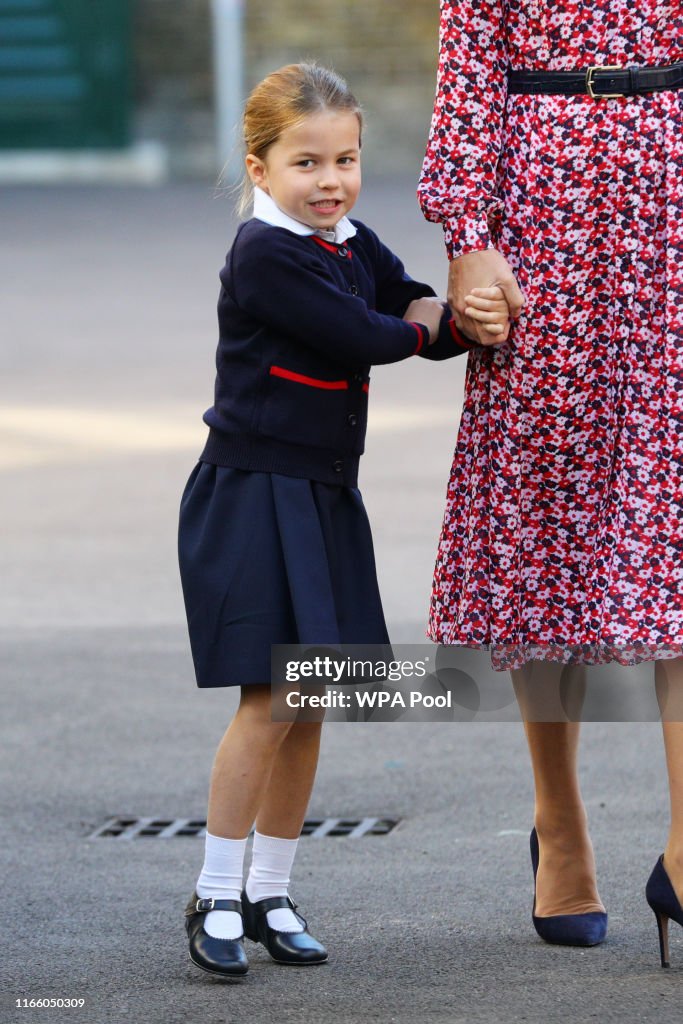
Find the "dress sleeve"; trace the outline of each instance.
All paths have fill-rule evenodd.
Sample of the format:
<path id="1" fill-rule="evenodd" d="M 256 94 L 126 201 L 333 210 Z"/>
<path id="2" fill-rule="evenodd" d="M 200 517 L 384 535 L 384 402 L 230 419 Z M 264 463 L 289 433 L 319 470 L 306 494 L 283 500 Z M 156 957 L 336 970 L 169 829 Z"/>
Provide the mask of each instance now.
<path id="1" fill-rule="evenodd" d="M 420 204 L 426 219 L 443 225 L 449 258 L 490 247 L 489 217 L 503 204 L 495 190 L 507 93 L 507 60 L 504 19 L 504 0 L 441 0 L 440 49 L 437 89 L 428 145 L 418 190 Z"/>

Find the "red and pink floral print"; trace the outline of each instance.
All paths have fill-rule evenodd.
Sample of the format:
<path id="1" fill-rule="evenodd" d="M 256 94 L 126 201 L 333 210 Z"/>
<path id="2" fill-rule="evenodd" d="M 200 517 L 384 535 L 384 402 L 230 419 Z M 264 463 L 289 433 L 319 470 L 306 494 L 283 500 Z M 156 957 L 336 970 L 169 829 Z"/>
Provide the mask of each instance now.
<path id="1" fill-rule="evenodd" d="M 434 579 L 429 635 L 440 643 L 499 647 L 498 667 L 521 663 L 529 657 L 630 663 L 683 653 L 683 90 L 612 99 L 553 95 L 507 95 L 506 68 L 573 70 L 597 64 L 664 65 L 683 60 L 683 3 L 672 0 L 558 0 L 551 4 L 522 0 L 441 2 L 441 57 L 435 110 L 419 193 L 425 216 L 443 224 L 450 257 L 493 244 L 508 258 L 527 302 L 505 345 L 470 352 L 463 407 Z"/>

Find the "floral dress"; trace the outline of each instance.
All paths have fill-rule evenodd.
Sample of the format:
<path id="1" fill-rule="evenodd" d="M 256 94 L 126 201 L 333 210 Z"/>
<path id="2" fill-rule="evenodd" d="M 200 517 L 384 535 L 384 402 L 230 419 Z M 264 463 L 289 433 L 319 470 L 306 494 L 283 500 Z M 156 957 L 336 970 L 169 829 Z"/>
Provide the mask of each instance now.
<path id="1" fill-rule="evenodd" d="M 507 69 L 577 70 L 593 65 L 666 65 L 683 60 L 683 2 L 672 0 L 472 0 L 441 3 L 441 45 L 437 98 L 418 197 L 426 217 L 443 224 L 450 258 L 494 244 L 510 263 L 527 302 L 506 343 L 469 353 L 464 401 L 434 577 L 429 635 L 443 644 L 490 645 L 499 652 L 497 667 L 520 665 L 531 656 L 563 661 L 635 663 L 683 653 L 683 90 L 609 99 L 578 95 L 507 95 Z"/>

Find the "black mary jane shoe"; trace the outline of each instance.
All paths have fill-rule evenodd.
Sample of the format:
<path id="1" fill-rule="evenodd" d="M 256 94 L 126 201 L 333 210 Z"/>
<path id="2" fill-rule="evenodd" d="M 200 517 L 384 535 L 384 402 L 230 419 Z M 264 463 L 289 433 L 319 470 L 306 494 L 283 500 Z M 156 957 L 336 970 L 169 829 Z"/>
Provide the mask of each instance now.
<path id="1" fill-rule="evenodd" d="M 242 906 L 238 900 L 199 898 L 195 891 L 190 899 L 185 910 L 185 925 L 189 940 L 189 957 L 195 965 L 209 973 L 227 978 L 235 978 L 245 975 L 248 970 L 248 962 L 244 948 L 244 935 L 237 939 L 221 939 L 213 937 L 207 933 L 204 927 L 204 915 L 212 910 L 234 911 L 242 915 Z"/>
<path id="2" fill-rule="evenodd" d="M 309 934 L 306 920 L 296 912 L 296 906 L 288 896 L 273 897 L 251 903 L 243 890 L 242 900 L 244 927 L 246 937 L 265 946 L 270 955 L 276 962 L 291 965 L 321 964 L 328 959 L 328 953 L 324 946 Z M 300 932 L 283 932 L 270 927 L 267 920 L 268 911 L 281 908 L 290 908 L 304 929 Z"/>

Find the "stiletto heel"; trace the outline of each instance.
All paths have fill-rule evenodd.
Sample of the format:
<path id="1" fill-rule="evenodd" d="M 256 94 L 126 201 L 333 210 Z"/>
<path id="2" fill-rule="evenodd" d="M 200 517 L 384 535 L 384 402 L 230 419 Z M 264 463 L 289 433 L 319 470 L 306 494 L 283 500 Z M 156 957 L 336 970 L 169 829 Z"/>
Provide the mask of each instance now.
<path id="1" fill-rule="evenodd" d="M 656 912 L 656 918 L 658 927 L 660 950 L 661 964 L 663 968 L 670 968 L 668 934 L 668 924 L 669 918 L 665 915 Z"/>
<path id="2" fill-rule="evenodd" d="M 658 860 L 648 880 L 646 888 L 646 898 L 656 917 L 658 928 L 661 963 L 662 968 L 670 967 L 668 932 L 668 924 L 670 919 L 683 926 L 683 908 L 677 897 L 663 863 L 663 854 Z"/>
<path id="3" fill-rule="evenodd" d="M 530 835 L 530 848 L 534 880 L 534 899 L 532 911 L 532 920 L 535 928 L 540 937 L 549 943 L 576 946 L 592 946 L 602 943 L 606 937 L 608 916 L 606 912 L 590 912 L 582 914 L 562 915 L 539 917 L 535 915 L 536 899 L 536 881 L 539 859 L 539 845 L 535 827 Z"/>

